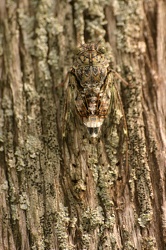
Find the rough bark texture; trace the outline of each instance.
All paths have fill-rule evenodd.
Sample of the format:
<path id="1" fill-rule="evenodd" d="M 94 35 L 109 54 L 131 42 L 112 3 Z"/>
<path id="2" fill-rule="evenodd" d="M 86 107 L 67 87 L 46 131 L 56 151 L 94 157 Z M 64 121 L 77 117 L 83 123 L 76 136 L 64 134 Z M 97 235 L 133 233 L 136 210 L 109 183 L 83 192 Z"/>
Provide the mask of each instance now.
<path id="1" fill-rule="evenodd" d="M 101 249 L 135 249 L 139 250 L 166 249 L 166 121 L 166 51 L 165 47 L 166 41 L 166 2 L 161 0 L 111 0 L 78 0 L 73 1 L 33 0 L 1 0 L 0 5 L 0 201 L 0 250 L 8 250 L 28 250 L 61 249 L 65 250 L 84 249 L 94 250 Z M 67 72 L 72 64 L 72 49 L 80 42 L 96 41 L 101 39 L 112 53 L 115 68 L 131 86 L 127 87 L 121 86 L 120 93 L 123 103 L 127 123 L 129 146 L 128 153 L 129 157 L 128 166 L 129 172 L 127 182 L 124 187 L 123 178 L 118 177 L 120 171 L 117 166 L 104 166 L 99 159 L 104 152 L 100 142 L 92 145 L 83 134 L 84 128 L 75 117 L 71 116 L 70 137 L 62 136 L 64 103 L 66 94 L 61 86 Z M 111 152 L 111 143 L 107 151 Z"/>

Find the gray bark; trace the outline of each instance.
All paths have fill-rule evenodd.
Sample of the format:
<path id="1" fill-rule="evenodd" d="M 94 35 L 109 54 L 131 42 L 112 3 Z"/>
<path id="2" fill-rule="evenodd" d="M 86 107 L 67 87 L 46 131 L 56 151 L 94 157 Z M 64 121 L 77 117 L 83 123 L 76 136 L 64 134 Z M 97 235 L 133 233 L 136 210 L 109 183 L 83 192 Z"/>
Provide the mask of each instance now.
<path id="1" fill-rule="evenodd" d="M 166 40 L 166 5 L 165 1 L 127 0 L 59 1 L 46 0 L 12 1 L 3 0 L 0 4 L 0 201 L 0 249 L 23 250 L 66 249 L 87 249 L 91 250 L 104 249 L 127 249 L 148 250 L 155 249 L 164 250 L 166 246 L 166 184 L 165 180 L 166 154 L 166 71 L 166 52 L 165 48 Z M 127 123 L 129 147 L 128 152 L 128 169 L 120 169 L 101 162 L 98 157 L 105 152 L 101 143 L 89 144 L 88 138 L 84 132 L 85 128 L 77 118 L 71 116 L 70 128 L 71 132 L 68 138 L 63 130 L 64 120 L 65 92 L 62 83 L 73 62 L 73 50 L 79 43 L 99 40 L 103 42 L 111 54 L 112 63 L 121 76 L 128 82 L 129 86 L 123 86 L 118 79 L 117 84 L 123 104 Z M 111 145 L 107 153 L 111 155 Z M 72 115 L 76 113 L 71 110 Z"/>

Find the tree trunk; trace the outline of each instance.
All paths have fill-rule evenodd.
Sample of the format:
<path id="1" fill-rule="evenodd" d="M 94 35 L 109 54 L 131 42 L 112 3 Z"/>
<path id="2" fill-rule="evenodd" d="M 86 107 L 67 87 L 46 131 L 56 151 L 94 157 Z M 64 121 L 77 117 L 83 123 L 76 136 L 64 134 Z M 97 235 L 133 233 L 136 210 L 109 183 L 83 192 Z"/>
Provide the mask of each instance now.
<path id="1" fill-rule="evenodd" d="M 3 0 L 0 4 L 0 159 L 0 195 L 1 199 L 0 208 L 0 250 L 17 249 L 28 250 L 61 249 L 65 250 L 130 249 L 145 250 L 157 249 L 162 250 L 166 249 L 166 174 L 165 170 L 166 164 L 166 80 L 166 52 L 165 48 L 166 40 L 166 2 L 161 0 L 157 1 L 134 0 L 130 1 L 122 0 L 62 1 L 40 0 L 19 1 Z M 66 100 L 67 92 L 62 83 L 73 62 L 73 49 L 80 43 L 101 40 L 111 56 L 112 67 L 130 84 L 124 87 L 120 79 L 116 80 L 123 106 L 127 124 L 128 137 L 128 159 L 126 166 L 117 163 L 118 150 L 114 153 L 113 145 L 116 142 L 107 135 L 107 144 L 103 140 L 105 132 L 102 128 L 101 137 L 93 143 L 89 138 L 85 127 L 74 110 L 70 100 Z M 107 122 L 111 128 L 111 118 L 107 116 Z M 64 115 L 66 102 L 69 102 L 68 109 Z"/>

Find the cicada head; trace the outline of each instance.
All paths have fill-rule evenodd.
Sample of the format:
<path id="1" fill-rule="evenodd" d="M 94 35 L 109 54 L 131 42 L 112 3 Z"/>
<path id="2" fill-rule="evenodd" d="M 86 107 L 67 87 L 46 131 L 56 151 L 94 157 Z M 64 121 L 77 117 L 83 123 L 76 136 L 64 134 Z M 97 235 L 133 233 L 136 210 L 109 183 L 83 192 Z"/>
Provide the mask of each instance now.
<path id="1" fill-rule="evenodd" d="M 91 65 L 97 66 L 104 65 L 107 67 L 108 67 L 108 62 L 106 62 L 105 53 L 106 53 L 106 49 L 102 46 L 100 44 L 88 43 L 89 44 L 84 44 L 77 48 L 75 55 L 74 68 L 84 67 L 86 65 L 90 66 Z"/>

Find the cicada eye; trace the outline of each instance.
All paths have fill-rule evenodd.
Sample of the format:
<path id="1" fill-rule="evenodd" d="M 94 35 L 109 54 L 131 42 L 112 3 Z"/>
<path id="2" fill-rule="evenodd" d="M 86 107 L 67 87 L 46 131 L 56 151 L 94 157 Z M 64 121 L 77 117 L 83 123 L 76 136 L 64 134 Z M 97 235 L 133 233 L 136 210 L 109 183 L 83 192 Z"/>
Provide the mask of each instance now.
<path id="1" fill-rule="evenodd" d="M 106 52 L 106 51 L 105 47 L 101 46 L 98 47 L 98 52 L 102 53 L 103 54 L 107 53 Z"/>

